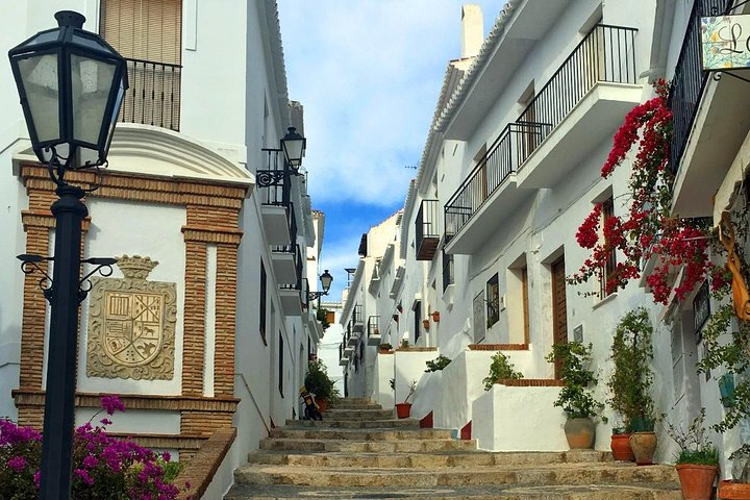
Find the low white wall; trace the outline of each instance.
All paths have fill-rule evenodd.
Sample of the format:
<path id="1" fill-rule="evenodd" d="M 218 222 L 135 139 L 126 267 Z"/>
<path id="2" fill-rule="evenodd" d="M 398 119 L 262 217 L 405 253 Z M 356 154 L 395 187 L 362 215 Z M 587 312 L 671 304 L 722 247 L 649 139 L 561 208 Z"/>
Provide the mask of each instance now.
<path id="1" fill-rule="evenodd" d="M 488 376 L 492 357 L 495 353 L 491 351 L 473 351 L 467 350 L 460 353 L 442 372 L 442 396 L 437 399 L 433 417 L 434 426 L 438 428 L 460 429 L 472 419 L 472 402 L 484 393 L 484 386 L 483 379 Z"/>
<path id="2" fill-rule="evenodd" d="M 426 367 L 426 361 L 435 359 L 439 355 L 437 351 L 422 351 L 396 350 L 393 355 L 395 368 L 395 402 L 399 403 L 404 401 L 408 394 L 412 381 L 419 381 L 424 374 Z"/>
<path id="3" fill-rule="evenodd" d="M 565 415 L 560 409 L 552 406 L 559 393 L 560 387 L 509 387 L 496 384 L 491 390 L 484 393 L 473 402 L 472 437 L 476 439 L 480 449 L 495 451 L 565 451 L 569 449 L 564 433 Z"/>
<path id="4" fill-rule="evenodd" d="M 234 483 L 234 466 L 239 458 L 238 454 L 242 453 L 239 448 L 236 441 L 235 441 L 213 477 L 205 492 L 200 499 L 205 500 L 214 500 L 223 498 L 229 491 Z M 240 463 L 245 463 L 247 459 L 243 459 Z"/>
<path id="5" fill-rule="evenodd" d="M 390 381 L 394 376 L 394 354 L 385 354 L 377 353 L 374 377 L 374 382 L 373 399 L 382 406 L 383 409 L 394 409 L 394 392 L 390 386 Z"/>

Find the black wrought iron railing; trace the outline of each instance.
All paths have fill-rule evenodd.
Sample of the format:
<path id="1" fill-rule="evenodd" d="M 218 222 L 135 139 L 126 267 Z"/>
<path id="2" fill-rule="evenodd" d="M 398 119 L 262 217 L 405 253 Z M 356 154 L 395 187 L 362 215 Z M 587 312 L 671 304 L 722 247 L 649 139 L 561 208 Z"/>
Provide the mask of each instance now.
<path id="1" fill-rule="evenodd" d="M 276 179 L 276 181 L 267 186 L 264 186 L 265 196 L 262 203 L 266 205 L 284 206 L 289 207 L 291 198 L 291 182 L 290 167 L 287 165 L 281 150 L 265 148 L 261 150 L 266 153 L 266 168 L 256 170 L 256 177 L 259 179 L 265 177 L 269 179 Z"/>
<path id="2" fill-rule="evenodd" d="M 129 87 L 126 91 L 118 121 L 128 123 L 146 124 L 179 131 L 180 125 L 181 66 L 137 59 L 126 59 L 127 65 Z"/>
<path id="3" fill-rule="evenodd" d="M 379 325 L 380 321 L 380 316 L 368 316 L 367 331 L 368 337 L 372 335 L 380 335 Z"/>
<path id="4" fill-rule="evenodd" d="M 680 163 L 709 75 L 702 68 L 701 17 L 706 16 L 719 15 L 725 12 L 732 0 L 695 0 L 688 23 L 672 81 L 667 104 L 673 115 L 673 134 L 670 147 L 670 157 L 669 161 L 671 170 L 675 175 L 678 171 Z"/>
<path id="5" fill-rule="evenodd" d="M 442 287 L 444 293 L 448 286 L 454 283 L 454 255 L 443 252 L 442 257 L 442 262 L 443 266 L 442 271 Z"/>
<path id="6" fill-rule="evenodd" d="M 422 240 L 426 238 L 440 238 L 438 223 L 439 205 L 439 200 L 423 200 L 417 215 L 416 222 L 416 244 L 417 248 L 421 247 Z"/>
<path id="7" fill-rule="evenodd" d="M 517 122 L 538 123 L 547 125 L 544 137 L 559 124 L 598 82 L 621 83 L 636 84 L 635 39 L 637 30 L 633 28 L 605 25 L 597 25 L 578 45 L 523 111 Z M 533 148 L 524 152 L 522 163 L 533 152 Z"/>
<path id="8" fill-rule="evenodd" d="M 445 236 L 447 242 L 465 225 L 478 210 L 481 205 L 499 188 L 511 173 L 516 171 L 521 163 L 547 134 L 549 126 L 537 123 L 512 123 L 507 125 L 488 151 L 457 190 L 445 206 Z"/>
<path id="9" fill-rule="evenodd" d="M 279 287 L 284 290 L 293 290 L 302 291 L 303 268 L 303 264 L 300 246 L 296 244 L 295 245 L 283 246 L 278 246 L 272 247 L 272 252 L 278 252 L 291 253 L 294 257 L 295 272 L 296 278 L 294 284 L 283 284 Z"/>

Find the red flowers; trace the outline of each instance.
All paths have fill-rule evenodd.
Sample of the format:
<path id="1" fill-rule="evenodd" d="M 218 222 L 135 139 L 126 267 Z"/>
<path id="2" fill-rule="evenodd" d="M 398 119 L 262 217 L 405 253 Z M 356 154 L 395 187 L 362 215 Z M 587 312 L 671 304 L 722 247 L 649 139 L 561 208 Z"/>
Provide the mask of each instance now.
<path id="1" fill-rule="evenodd" d="M 596 204 L 579 228 L 576 237 L 578 244 L 592 252 L 579 271 L 568 279 L 572 283 L 583 283 L 593 276 L 600 277 L 612 250 L 616 249 L 624 258 L 607 277 L 606 289 L 608 293 L 625 287 L 630 280 L 641 277 L 641 263 L 653 258 L 658 259 L 653 271 L 646 278 L 655 302 L 666 303 L 672 291 L 680 300 L 710 275 L 714 289 L 723 282 L 716 276 L 707 255 L 708 241 L 707 230 L 694 220 L 676 218 L 671 213 L 673 175 L 667 167 L 672 134 L 672 115 L 666 104 L 668 86 L 666 81 L 660 79 L 655 86 L 657 96 L 631 110 L 614 136 L 613 146 L 601 171 L 602 177 L 607 178 L 623 163 L 636 142 L 637 150 L 632 162 L 629 184 L 630 205 L 625 215 L 608 217 L 602 222 L 601 204 Z M 678 268 L 683 268 L 681 283 L 673 283 Z"/>

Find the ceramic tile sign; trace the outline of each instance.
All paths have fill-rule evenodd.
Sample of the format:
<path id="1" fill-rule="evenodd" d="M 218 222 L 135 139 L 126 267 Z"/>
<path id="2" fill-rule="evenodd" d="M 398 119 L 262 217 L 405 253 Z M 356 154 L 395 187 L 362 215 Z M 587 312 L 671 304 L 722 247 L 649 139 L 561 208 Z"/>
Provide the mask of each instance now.
<path id="1" fill-rule="evenodd" d="M 708 71 L 718 71 L 734 69 L 744 69 L 750 67 L 750 15 L 736 15 L 734 16 L 706 17 L 701 19 L 701 33 L 703 70 Z"/>

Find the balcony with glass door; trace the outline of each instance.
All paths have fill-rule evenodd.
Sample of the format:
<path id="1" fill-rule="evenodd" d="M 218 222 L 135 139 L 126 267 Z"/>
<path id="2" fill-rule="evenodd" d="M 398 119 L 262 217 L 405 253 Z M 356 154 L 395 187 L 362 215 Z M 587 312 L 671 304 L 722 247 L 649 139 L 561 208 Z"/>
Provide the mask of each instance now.
<path id="1" fill-rule="evenodd" d="M 415 224 L 416 224 L 416 260 L 432 261 L 440 240 L 439 223 L 439 218 L 440 212 L 438 200 L 423 200 L 420 207 Z"/>
<path id="2" fill-rule="evenodd" d="M 367 326 L 367 342 L 368 346 L 379 346 L 381 342 L 381 336 L 379 322 L 380 324 L 380 316 L 369 316 Z"/>

